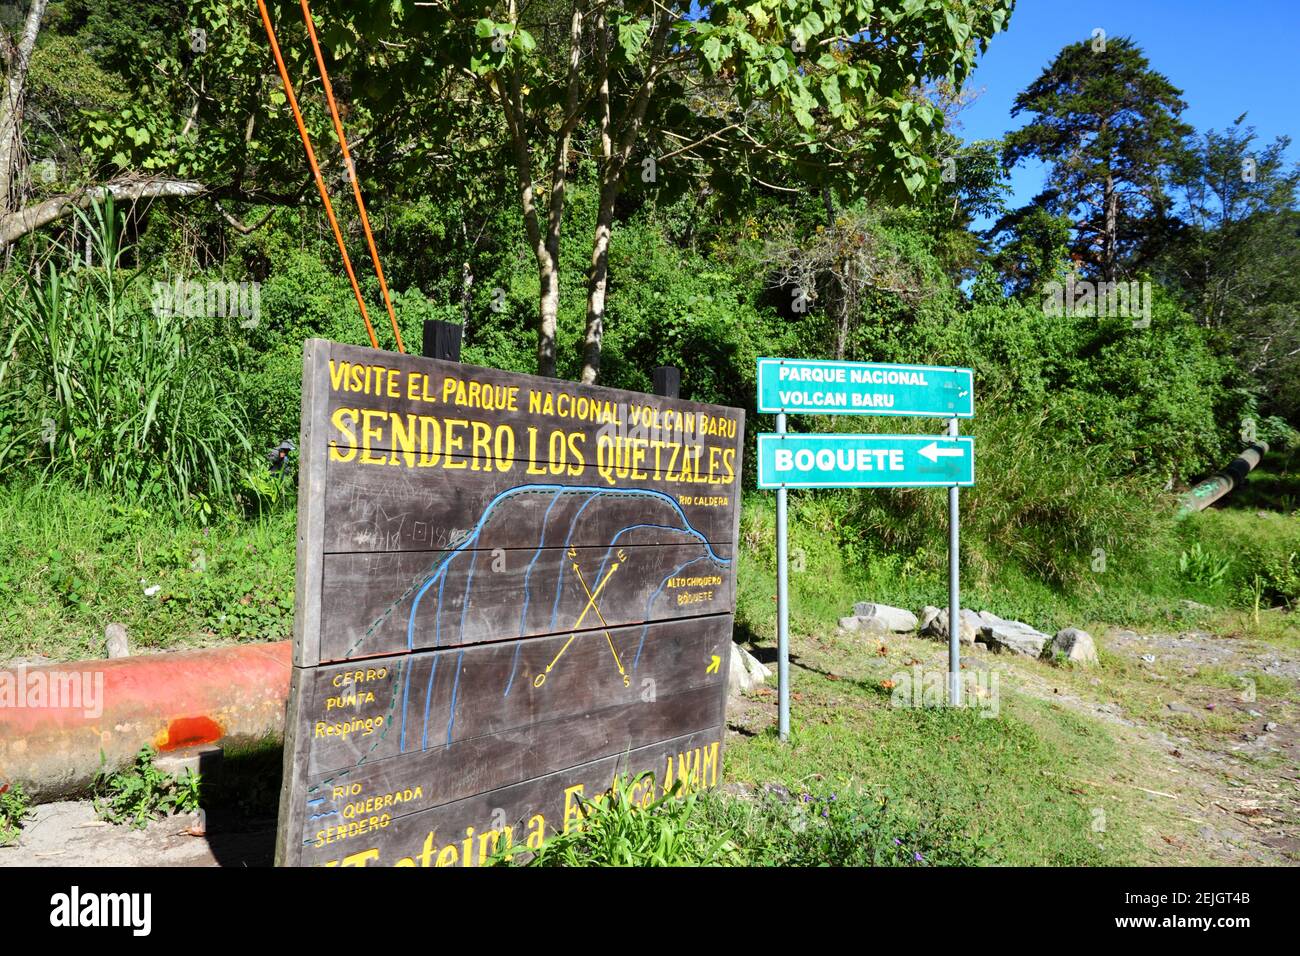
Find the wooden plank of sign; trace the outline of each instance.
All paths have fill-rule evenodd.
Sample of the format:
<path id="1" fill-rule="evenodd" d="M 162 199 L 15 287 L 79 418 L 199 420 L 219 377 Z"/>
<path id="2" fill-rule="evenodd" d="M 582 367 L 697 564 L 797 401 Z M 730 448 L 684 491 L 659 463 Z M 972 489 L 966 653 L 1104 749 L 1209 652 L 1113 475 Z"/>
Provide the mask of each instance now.
<path id="1" fill-rule="evenodd" d="M 302 411 L 300 423 L 294 630 L 290 691 L 286 707 L 281 787 L 277 828 L 276 865 L 285 865 L 298 857 L 286 847 L 285 834 L 301 832 L 305 815 L 300 801 L 296 797 L 307 774 L 310 751 L 308 740 L 302 739 L 306 728 L 310 667 L 319 663 L 320 619 L 326 468 L 326 449 L 322 437 L 325 425 L 325 395 L 328 389 L 328 368 L 329 342 L 310 339 L 303 347 Z"/>
<path id="2" fill-rule="evenodd" d="M 723 446 L 736 446 L 743 434 L 743 411 L 685 400 L 507 372 L 489 368 L 330 343 L 331 374 L 326 413 L 330 419 L 339 408 L 366 408 L 445 419 L 507 420 L 522 430 L 535 426 L 546 440 L 551 430 L 565 424 L 594 434 L 608 423 L 581 416 L 581 408 L 611 409 L 622 423 L 611 427 L 610 434 L 630 434 L 655 440 L 685 439 Z M 573 396 L 575 405 L 549 413 L 530 409 L 529 394 Z M 476 384 L 478 401 L 458 404 L 455 386 L 459 383 Z M 345 363 L 365 371 L 362 380 L 344 371 Z M 696 428 L 685 431 L 677 424 L 692 415 Z M 512 389 L 515 398 L 513 411 L 504 405 Z M 706 434 L 717 425 L 721 426 L 726 434 Z M 392 444 L 378 443 L 376 447 L 390 448 Z"/>
<path id="3" fill-rule="evenodd" d="M 530 552 L 457 551 L 434 559 L 422 552 L 325 555 L 323 576 L 324 590 L 320 660 L 339 661 L 416 649 L 455 646 L 477 642 L 729 612 L 734 606 L 730 551 L 720 555 L 703 543 L 676 545 L 575 549 L 548 548 Z"/>
<path id="4" fill-rule="evenodd" d="M 644 747 L 685 731 L 716 729 L 722 721 L 725 698 L 712 687 L 703 687 L 635 704 L 604 708 L 548 722 L 528 724 L 503 733 L 472 738 L 343 771 L 308 777 L 305 798 L 311 806 L 303 842 L 315 841 L 321 832 L 333 829 L 338 836 L 346 836 L 347 821 L 359 809 L 367 815 L 385 813 L 394 818 L 599 759 Z"/>
<path id="5" fill-rule="evenodd" d="M 631 794 L 642 807 L 683 781 L 681 795 L 716 785 L 720 774 L 721 727 L 714 727 L 534 778 L 419 812 L 385 819 L 384 813 L 355 813 L 347 823 L 352 829 L 337 840 L 329 834 L 287 847 L 286 858 L 289 865 L 402 866 L 477 866 L 490 857 L 495 840 L 535 848 L 541 841 L 582 823 L 582 801 L 598 799 L 623 773 L 634 778 L 644 771 L 654 774 Z"/>
<path id="6" fill-rule="evenodd" d="M 301 667 L 319 663 L 320 602 L 326 499 L 326 451 L 321 446 L 326 425 L 325 406 L 328 389 L 328 368 L 329 342 L 310 340 L 304 348 L 302 389 L 303 393 L 303 412 L 300 424 L 299 488 L 296 554 L 296 588 L 294 662 Z"/>
<path id="7" fill-rule="evenodd" d="M 727 676 L 720 664 L 731 642 L 732 617 L 728 614 L 673 622 L 476 645 L 462 649 L 427 651 L 317 668 L 303 693 L 311 775 L 327 774 L 466 739 L 514 730 L 530 723 L 550 722 L 612 706 L 632 708 L 653 698 L 720 684 Z"/>
<path id="8" fill-rule="evenodd" d="M 652 469 L 645 480 L 616 476 L 611 484 L 592 463 L 569 474 L 528 476 L 525 462 L 508 472 L 461 469 L 413 469 L 330 461 L 325 486 L 324 550 L 328 552 L 430 550 L 453 546 L 472 535 L 483 548 L 535 547 L 540 538 L 551 544 L 586 546 L 609 543 L 594 536 L 602 529 L 589 521 L 590 515 L 627 516 L 627 522 L 656 526 L 643 529 L 643 538 L 663 526 L 655 541 L 677 540 L 676 528 L 712 543 L 733 542 L 739 484 L 686 484 L 654 478 Z"/>

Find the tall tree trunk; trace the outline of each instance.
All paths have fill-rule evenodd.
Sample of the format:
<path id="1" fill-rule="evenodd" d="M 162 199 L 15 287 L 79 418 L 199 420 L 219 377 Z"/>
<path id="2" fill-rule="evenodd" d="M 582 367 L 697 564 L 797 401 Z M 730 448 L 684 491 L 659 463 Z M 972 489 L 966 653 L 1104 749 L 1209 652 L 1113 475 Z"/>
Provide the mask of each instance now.
<path id="1" fill-rule="evenodd" d="M 1105 225 L 1103 238 L 1102 265 L 1103 279 L 1107 282 L 1114 282 L 1117 269 L 1117 255 L 1118 239 L 1117 235 L 1118 203 L 1118 194 L 1115 188 L 1113 176 L 1108 173 L 1104 187 L 1104 205 Z"/>
<path id="2" fill-rule="evenodd" d="M 572 133 L 578 122 L 579 64 L 585 0 L 577 0 L 571 14 L 567 110 L 559 128 L 555 131 L 550 193 L 545 231 L 542 230 L 533 184 L 533 165 L 528 138 L 527 120 L 519 75 L 516 70 L 509 70 L 509 91 L 500 95 L 516 159 L 517 182 L 528 238 L 536 257 L 539 279 L 537 364 L 539 376 L 552 377 L 556 376 L 556 339 L 559 301 L 559 254 L 567 180 L 568 152 Z M 512 1 L 509 8 L 510 23 L 517 24 L 516 4 Z"/>
<path id="3" fill-rule="evenodd" d="M 536 260 L 539 278 L 539 316 L 537 358 L 539 375 L 553 377 L 555 373 L 555 334 L 558 299 L 558 279 L 555 266 L 541 228 L 533 181 L 531 154 L 529 150 L 521 105 L 522 101 L 517 74 L 512 71 L 509 81 L 510 89 L 508 94 L 503 91 L 501 99 L 513 149 L 515 154 L 516 184 L 527 236 Z"/>
<path id="4" fill-rule="evenodd" d="M 835 360 L 844 360 L 847 348 L 849 325 L 849 310 L 847 300 L 841 296 L 838 308 L 839 315 L 837 326 L 837 334 L 835 354 Z"/>
<path id="5" fill-rule="evenodd" d="M 669 33 L 672 13 L 665 8 L 656 27 L 650 60 L 652 64 L 642 84 L 630 101 L 618 145 L 614 143 L 612 112 L 607 74 L 608 45 L 609 39 L 603 12 L 598 13 L 598 67 L 602 80 L 599 90 L 601 113 L 601 191 L 588 286 L 588 301 L 583 351 L 582 383 L 594 384 L 599 377 L 608 276 L 608 248 L 621 175 L 634 146 L 659 76 L 659 66 Z"/>
<path id="6" fill-rule="evenodd" d="M 31 59 L 47 0 L 32 0 L 21 36 L 12 53 L 3 99 L 0 103 L 0 214 L 12 213 L 19 205 L 16 185 L 21 148 L 21 134 L 26 82 Z"/>
<path id="7" fill-rule="evenodd" d="M 603 335 L 603 321 L 606 305 L 608 277 L 608 250 L 618 186 L 618 181 L 616 176 L 613 181 L 602 184 L 592 256 L 588 293 L 586 328 L 584 342 L 582 382 L 594 385 L 599 375 Z"/>
<path id="8" fill-rule="evenodd" d="M 558 321 L 559 289 L 558 256 L 552 252 L 549 228 L 548 234 L 536 248 L 539 276 L 539 332 L 537 350 L 538 375 L 545 377 L 556 377 L 556 340 Z"/>
<path id="9" fill-rule="evenodd" d="M 605 310 L 608 276 L 608 248 L 618 185 L 618 176 L 613 174 L 612 120 L 609 84 L 607 70 L 609 38 L 603 8 L 597 15 L 596 25 L 598 66 L 602 80 L 599 89 L 601 160 L 602 177 L 595 234 L 588 280 L 588 297 L 583 352 L 582 382 L 593 385 L 598 379 L 603 338 L 603 318 Z"/>

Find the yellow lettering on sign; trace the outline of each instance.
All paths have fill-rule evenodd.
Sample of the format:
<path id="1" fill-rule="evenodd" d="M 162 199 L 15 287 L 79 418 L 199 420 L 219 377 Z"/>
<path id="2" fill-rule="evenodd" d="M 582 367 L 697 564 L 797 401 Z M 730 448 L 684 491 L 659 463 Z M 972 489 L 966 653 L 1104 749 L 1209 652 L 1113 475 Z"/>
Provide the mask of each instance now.
<path id="1" fill-rule="evenodd" d="M 331 461 L 349 462 L 355 457 L 357 444 L 353 428 L 358 423 L 359 413 L 357 409 L 341 407 L 332 414 L 331 422 L 344 438 L 347 449 L 346 453 L 340 451 L 338 442 L 332 439 L 329 441 Z"/>
<path id="2" fill-rule="evenodd" d="M 526 844 L 532 850 L 540 849 L 544 841 L 545 836 L 545 819 L 541 814 L 537 814 L 530 819 L 528 824 L 529 828 L 529 833 Z"/>
<path id="3" fill-rule="evenodd" d="M 365 408 L 362 412 L 362 453 L 360 462 L 364 464 L 386 464 L 386 459 L 372 455 L 371 449 L 383 441 L 383 435 L 382 420 L 388 417 L 388 412 Z M 371 423 L 378 418 L 382 423 L 376 426 Z"/>
<path id="4" fill-rule="evenodd" d="M 344 857 L 341 866 L 358 866 L 363 867 L 367 865 L 368 861 L 378 859 L 379 853 L 378 848 L 374 848 L 352 854 Z"/>

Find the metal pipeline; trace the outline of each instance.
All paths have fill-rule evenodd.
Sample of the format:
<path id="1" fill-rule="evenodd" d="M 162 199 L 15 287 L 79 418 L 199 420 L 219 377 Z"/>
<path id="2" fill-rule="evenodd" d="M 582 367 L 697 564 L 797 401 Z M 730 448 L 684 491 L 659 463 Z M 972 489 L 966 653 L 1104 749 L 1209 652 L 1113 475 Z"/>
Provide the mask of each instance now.
<path id="1" fill-rule="evenodd" d="M 1182 506 L 1179 512 L 1179 517 L 1201 511 L 1233 491 L 1245 481 L 1246 477 L 1260 462 L 1269 449 L 1267 442 L 1260 441 L 1250 445 L 1224 469 L 1199 483 L 1184 495 Z"/>
<path id="2" fill-rule="evenodd" d="M 17 780 L 31 799 L 46 801 L 85 792 L 102 765 L 109 772 L 129 765 L 144 744 L 163 752 L 209 743 L 228 747 L 282 736 L 291 667 L 291 643 L 279 642 L 120 658 L 0 669 L 0 789 Z"/>

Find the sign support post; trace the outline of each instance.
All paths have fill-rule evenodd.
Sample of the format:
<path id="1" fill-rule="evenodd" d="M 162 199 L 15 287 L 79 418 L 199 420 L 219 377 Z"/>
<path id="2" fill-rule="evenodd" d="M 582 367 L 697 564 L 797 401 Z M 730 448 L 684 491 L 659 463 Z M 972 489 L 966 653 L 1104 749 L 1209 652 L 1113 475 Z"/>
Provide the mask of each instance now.
<path id="1" fill-rule="evenodd" d="M 790 697 L 788 647 L 788 621 L 789 615 L 788 582 L 787 501 L 787 489 L 782 485 L 777 491 L 777 593 L 778 615 L 778 713 L 779 739 L 784 742 L 789 739 L 789 703 Z M 776 414 L 776 433 L 784 436 L 787 427 L 786 414 L 782 412 Z"/>
<path id="2" fill-rule="evenodd" d="M 949 669 L 950 701 L 953 706 L 962 706 L 962 692 L 960 670 L 960 623 L 959 546 L 959 487 L 954 484 L 948 489 L 949 517 Z M 958 436 L 958 419 L 954 417 L 948 421 L 947 434 L 951 439 Z"/>

